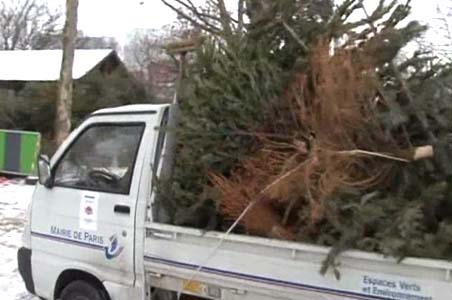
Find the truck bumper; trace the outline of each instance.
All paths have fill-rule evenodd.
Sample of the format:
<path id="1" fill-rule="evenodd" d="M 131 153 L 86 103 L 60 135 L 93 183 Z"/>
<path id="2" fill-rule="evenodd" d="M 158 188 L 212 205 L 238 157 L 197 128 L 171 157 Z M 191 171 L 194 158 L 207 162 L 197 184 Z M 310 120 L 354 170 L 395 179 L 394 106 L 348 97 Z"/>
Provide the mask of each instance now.
<path id="1" fill-rule="evenodd" d="M 25 248 L 23 247 L 18 250 L 18 266 L 19 272 L 22 278 L 25 283 L 26 288 L 30 293 L 35 294 L 35 289 L 32 274 L 31 261 L 31 257 L 32 253 L 31 249 Z"/>

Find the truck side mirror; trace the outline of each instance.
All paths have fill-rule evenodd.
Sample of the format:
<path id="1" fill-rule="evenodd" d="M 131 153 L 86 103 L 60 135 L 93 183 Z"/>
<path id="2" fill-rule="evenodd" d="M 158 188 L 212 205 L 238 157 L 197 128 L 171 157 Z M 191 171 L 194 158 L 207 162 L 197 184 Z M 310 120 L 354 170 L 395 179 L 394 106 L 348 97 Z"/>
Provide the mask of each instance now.
<path id="1" fill-rule="evenodd" d="M 52 186 L 52 177 L 50 165 L 50 162 L 47 156 L 43 155 L 39 155 L 38 160 L 38 172 L 39 182 L 40 184 L 46 186 L 44 187 L 51 188 Z"/>

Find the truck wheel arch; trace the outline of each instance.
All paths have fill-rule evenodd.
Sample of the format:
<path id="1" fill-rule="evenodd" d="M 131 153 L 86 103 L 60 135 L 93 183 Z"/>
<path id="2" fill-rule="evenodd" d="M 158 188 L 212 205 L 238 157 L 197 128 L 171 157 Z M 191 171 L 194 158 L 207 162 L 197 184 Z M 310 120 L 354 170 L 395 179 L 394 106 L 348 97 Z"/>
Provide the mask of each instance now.
<path id="1" fill-rule="evenodd" d="M 102 282 L 98 278 L 91 274 L 80 270 L 73 269 L 69 269 L 62 272 L 59 276 L 56 283 L 54 291 L 54 299 L 59 299 L 64 288 L 70 283 L 78 280 L 82 280 L 87 282 L 104 291 L 106 296 L 110 300 L 109 295 Z"/>

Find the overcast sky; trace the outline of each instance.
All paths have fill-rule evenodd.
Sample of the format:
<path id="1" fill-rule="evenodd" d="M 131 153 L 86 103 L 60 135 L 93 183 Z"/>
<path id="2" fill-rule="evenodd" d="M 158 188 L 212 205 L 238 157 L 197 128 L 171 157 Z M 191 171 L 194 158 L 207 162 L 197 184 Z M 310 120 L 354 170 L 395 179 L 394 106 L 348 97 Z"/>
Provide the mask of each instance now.
<path id="1" fill-rule="evenodd" d="M 136 28 L 159 28 L 174 21 L 176 15 L 159 0 L 79 0 L 79 29 L 88 35 L 97 36 L 108 36 L 115 37 L 122 45 L 126 40 L 127 34 Z M 443 5 L 448 2 L 452 4 L 452 0 L 412 0 L 413 10 L 413 18 L 423 22 L 433 24 L 432 20 L 434 19 L 437 7 L 439 4 Z M 46 0 L 56 6 L 63 1 L 60 0 Z M 365 0 L 365 3 L 378 3 L 378 0 Z M 231 4 L 237 3 L 237 0 L 225 0 Z M 204 0 L 197 0 L 194 2 L 201 2 Z"/>

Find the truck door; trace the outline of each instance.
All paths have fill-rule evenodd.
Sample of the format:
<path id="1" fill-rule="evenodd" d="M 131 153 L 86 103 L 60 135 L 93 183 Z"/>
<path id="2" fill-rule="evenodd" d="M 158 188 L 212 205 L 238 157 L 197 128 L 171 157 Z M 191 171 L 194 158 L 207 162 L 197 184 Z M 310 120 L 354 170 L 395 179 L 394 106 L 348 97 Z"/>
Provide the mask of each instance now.
<path id="1" fill-rule="evenodd" d="M 126 285 L 133 285 L 135 278 L 134 262 L 135 208 L 142 165 L 144 150 L 140 148 L 146 127 L 146 122 L 130 122 L 130 118 L 118 116 L 115 120 L 123 118 L 129 122 L 89 122 L 69 139 L 67 147 L 60 151 L 52 163 L 53 185 L 50 189 L 38 184 L 34 197 L 31 222 L 32 247 L 33 251 L 32 260 L 36 291 L 48 289 L 51 282 L 55 283 L 56 269 L 79 268 L 103 279 Z"/>

